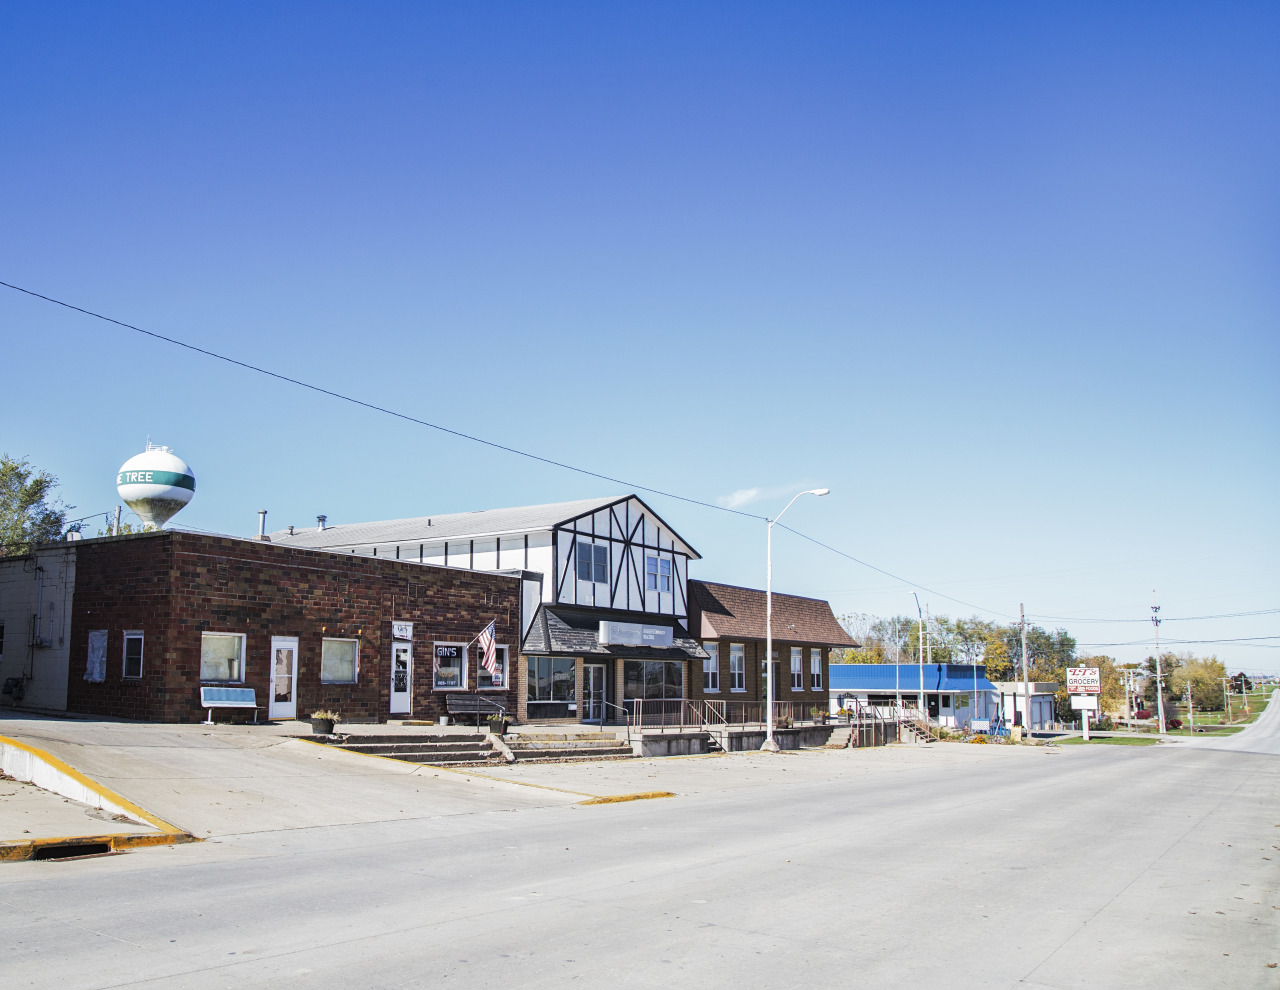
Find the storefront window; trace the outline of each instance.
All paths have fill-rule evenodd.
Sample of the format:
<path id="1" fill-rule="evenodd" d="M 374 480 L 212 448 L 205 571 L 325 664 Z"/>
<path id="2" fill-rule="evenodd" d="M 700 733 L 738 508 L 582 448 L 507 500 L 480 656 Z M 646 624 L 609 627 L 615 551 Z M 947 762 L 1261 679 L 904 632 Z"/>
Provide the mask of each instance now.
<path id="1" fill-rule="evenodd" d="M 242 682 L 245 639 L 244 634 L 221 633 L 201 633 L 201 656 L 200 677 L 203 682 Z"/>
<path id="2" fill-rule="evenodd" d="M 322 639 L 321 671 L 321 683 L 353 683 L 357 680 L 358 658 L 358 642 L 353 639 Z"/>
<path id="3" fill-rule="evenodd" d="M 531 702 L 573 702 L 575 698 L 574 672 L 575 662 L 574 658 L 546 657 L 529 657 L 528 662 L 528 681 L 527 700 Z"/>
<path id="4" fill-rule="evenodd" d="M 482 662 L 479 664 L 477 673 L 479 689 L 484 690 L 489 689 L 498 690 L 507 688 L 508 650 L 507 646 L 498 646 L 495 648 L 496 654 L 496 671 L 491 674 L 484 666 Z"/>
<path id="5" fill-rule="evenodd" d="M 467 645 L 461 644 L 434 643 L 433 660 L 433 687 L 437 690 L 459 690 L 465 687 Z"/>
<path id="6" fill-rule="evenodd" d="M 624 698 L 629 699 L 679 699 L 683 697 L 683 664 L 679 661 L 624 661 Z"/>

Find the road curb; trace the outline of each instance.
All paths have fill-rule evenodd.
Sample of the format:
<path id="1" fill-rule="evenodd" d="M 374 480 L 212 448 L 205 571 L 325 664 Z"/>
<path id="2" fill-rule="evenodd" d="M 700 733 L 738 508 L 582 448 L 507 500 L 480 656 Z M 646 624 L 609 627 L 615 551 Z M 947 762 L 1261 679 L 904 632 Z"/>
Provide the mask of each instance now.
<path id="1" fill-rule="evenodd" d="M 15 861 L 36 858 L 41 849 L 63 847 L 108 847 L 109 851 L 150 846 L 200 841 L 196 836 L 163 820 L 98 783 L 46 751 L 6 736 L 0 736 L 0 770 L 16 780 L 32 784 L 50 792 L 157 829 L 159 833 L 116 833 L 88 836 L 59 836 L 0 842 L 0 861 Z"/>

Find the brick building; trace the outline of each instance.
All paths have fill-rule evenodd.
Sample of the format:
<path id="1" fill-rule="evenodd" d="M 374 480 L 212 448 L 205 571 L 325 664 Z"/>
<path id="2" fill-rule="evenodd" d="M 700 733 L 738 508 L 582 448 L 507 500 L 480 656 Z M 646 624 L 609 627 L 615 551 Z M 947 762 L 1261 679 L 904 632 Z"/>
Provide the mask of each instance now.
<path id="1" fill-rule="evenodd" d="M 348 720 L 386 720 L 396 693 L 408 695 L 405 713 L 430 717 L 445 714 L 444 696 L 434 682 L 443 676 L 453 689 L 482 691 L 507 708 L 513 703 L 506 661 L 519 647 L 521 575 L 469 571 L 305 549 L 231 537 L 164 531 L 77 542 L 66 707 L 72 711 L 155 721 L 198 721 L 205 716 L 198 697 L 201 684 L 253 687 L 266 717 L 307 717 L 314 708 L 332 709 Z M 493 619 L 502 665 L 494 676 L 477 667 L 473 638 Z M 398 684 L 391 664 L 397 648 L 403 661 Z M 443 665 L 434 661 L 439 649 L 445 649 Z"/>
<path id="2" fill-rule="evenodd" d="M 700 643 L 707 654 L 700 678 L 695 678 L 690 697 L 699 700 L 747 701 L 758 702 L 765 698 L 766 593 L 762 590 L 694 580 L 690 582 L 689 630 L 692 637 Z M 827 709 L 830 650 L 858 645 L 840 625 L 826 601 L 774 592 L 772 596 L 772 617 L 775 700 Z"/>

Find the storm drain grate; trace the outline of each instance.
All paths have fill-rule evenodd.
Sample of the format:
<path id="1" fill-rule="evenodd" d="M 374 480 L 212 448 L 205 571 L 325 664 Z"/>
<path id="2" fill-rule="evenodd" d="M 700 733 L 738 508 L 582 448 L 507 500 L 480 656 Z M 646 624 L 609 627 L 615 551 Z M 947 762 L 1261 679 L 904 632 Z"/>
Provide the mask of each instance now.
<path id="1" fill-rule="evenodd" d="M 84 842 L 86 843 L 52 845 L 44 846 L 36 849 L 33 856 L 34 860 L 58 860 L 105 855 L 112 853 L 112 848 L 110 842 Z"/>

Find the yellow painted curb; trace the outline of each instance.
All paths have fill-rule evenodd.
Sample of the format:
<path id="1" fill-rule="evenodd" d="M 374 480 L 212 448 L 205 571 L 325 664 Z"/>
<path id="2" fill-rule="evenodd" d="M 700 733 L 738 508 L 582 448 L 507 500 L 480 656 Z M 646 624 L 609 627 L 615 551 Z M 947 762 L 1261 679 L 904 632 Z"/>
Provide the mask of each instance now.
<path id="1" fill-rule="evenodd" d="M 652 791 L 627 794 L 602 796 L 578 803 L 582 805 L 594 805 L 618 803 L 641 800 L 676 797 L 676 793 L 664 791 Z"/>
<path id="2" fill-rule="evenodd" d="M 203 841 L 187 832 L 165 832 L 161 833 L 114 833 L 110 834 L 62 837 L 49 837 L 0 843 L 0 862 L 14 862 L 34 859 L 38 850 L 54 847 L 74 847 L 88 845 L 107 845 L 112 852 L 130 848 L 140 848 Z"/>
<path id="3" fill-rule="evenodd" d="M 22 750 L 56 771 L 64 775 L 105 801 L 119 807 L 131 816 L 159 830 L 161 834 L 122 833 L 87 837 L 54 837 L 0 843 L 0 861 L 32 858 L 36 849 L 50 845 L 71 845 L 87 843 L 109 843 L 113 849 L 201 841 L 194 835 L 163 820 L 98 783 L 46 751 L 6 736 L 0 736 L 0 743 Z"/>

